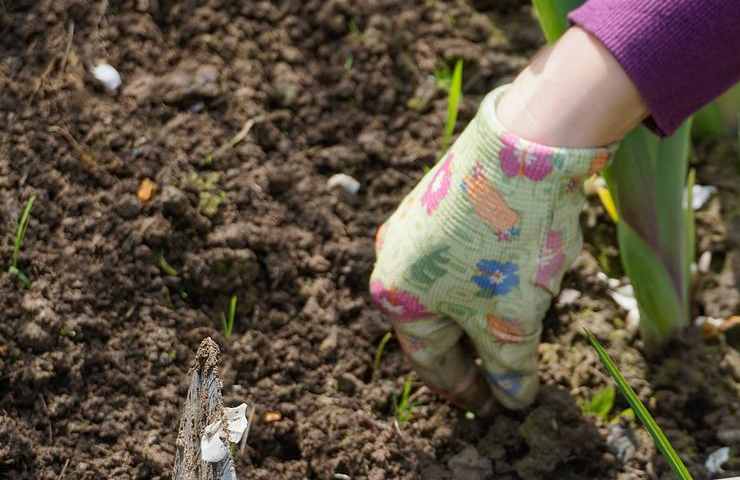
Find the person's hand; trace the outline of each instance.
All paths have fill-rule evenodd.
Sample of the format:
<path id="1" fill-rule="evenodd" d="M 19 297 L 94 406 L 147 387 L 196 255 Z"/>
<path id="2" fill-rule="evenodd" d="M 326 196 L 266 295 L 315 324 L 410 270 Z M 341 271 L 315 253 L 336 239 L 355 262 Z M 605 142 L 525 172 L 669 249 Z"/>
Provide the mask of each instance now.
<path id="1" fill-rule="evenodd" d="M 390 317 L 403 348 L 425 383 L 457 403 L 478 411 L 486 409 L 490 392 L 485 386 L 484 377 L 501 403 L 510 408 L 523 408 L 533 400 L 537 389 L 537 350 L 542 320 L 553 296 L 559 291 L 562 275 L 581 250 L 581 235 L 578 218 L 584 202 L 581 182 L 607 164 L 616 147 L 587 149 L 552 148 L 523 140 L 505 130 L 496 116 L 496 106 L 507 87 L 502 87 L 485 98 L 477 115 L 437 165 L 418 184 L 379 231 L 376 240 L 377 262 L 369 284 L 375 304 Z M 481 369 L 459 341 L 464 333 L 470 338 L 482 363 Z"/>

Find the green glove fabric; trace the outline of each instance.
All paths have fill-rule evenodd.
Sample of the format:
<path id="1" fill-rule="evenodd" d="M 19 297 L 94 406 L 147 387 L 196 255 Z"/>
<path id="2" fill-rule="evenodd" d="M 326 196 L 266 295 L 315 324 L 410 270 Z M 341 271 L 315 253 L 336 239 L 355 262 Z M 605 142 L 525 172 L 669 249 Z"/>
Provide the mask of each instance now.
<path id="1" fill-rule="evenodd" d="M 543 318 L 554 295 L 558 293 L 565 270 L 573 263 L 582 246 L 579 216 L 584 204 L 583 181 L 607 165 L 617 147 L 579 149 L 547 147 L 519 138 L 505 130 L 496 117 L 496 105 L 507 87 L 500 87 L 485 98 L 478 113 L 439 163 L 426 175 L 379 230 L 376 239 L 377 262 L 371 278 L 370 289 L 375 304 L 390 317 L 402 347 L 423 380 L 435 390 L 469 409 L 488 408 L 480 397 L 480 376 L 486 379 L 497 399 L 507 408 L 520 409 L 533 401 L 538 387 L 537 350 Z M 467 333 L 481 361 L 480 369 L 459 339 Z"/>

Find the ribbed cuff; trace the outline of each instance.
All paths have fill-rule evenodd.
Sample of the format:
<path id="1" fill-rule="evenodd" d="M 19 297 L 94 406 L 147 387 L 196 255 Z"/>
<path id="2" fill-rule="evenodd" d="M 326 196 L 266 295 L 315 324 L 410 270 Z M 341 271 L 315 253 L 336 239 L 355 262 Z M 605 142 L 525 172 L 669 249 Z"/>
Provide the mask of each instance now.
<path id="1" fill-rule="evenodd" d="M 490 158 L 498 158 L 503 174 L 509 177 L 523 176 L 537 182 L 549 177 L 561 178 L 568 177 L 586 177 L 599 172 L 611 162 L 618 147 L 618 142 L 605 146 L 589 148 L 574 148 L 549 146 L 526 140 L 510 132 L 501 122 L 497 114 L 497 105 L 510 85 L 506 85 L 498 88 L 486 96 L 481 105 L 478 115 L 478 125 L 480 137 L 485 144 L 485 150 L 490 153 Z"/>
<path id="2" fill-rule="evenodd" d="M 737 53 L 740 46 L 740 3 L 736 0 L 590 0 L 569 14 L 570 20 L 597 38 L 610 52 L 633 82 L 647 106 L 651 115 L 645 123 L 660 135 L 670 135 L 694 112 L 740 80 L 740 57 Z"/>

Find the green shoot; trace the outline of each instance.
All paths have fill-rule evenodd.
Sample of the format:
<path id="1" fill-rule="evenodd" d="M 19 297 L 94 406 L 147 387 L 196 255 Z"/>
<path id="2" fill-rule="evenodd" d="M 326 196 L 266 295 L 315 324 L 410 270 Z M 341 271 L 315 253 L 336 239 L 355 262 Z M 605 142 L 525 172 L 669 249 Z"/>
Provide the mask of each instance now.
<path id="1" fill-rule="evenodd" d="M 657 423 L 631 387 L 604 348 L 592 334 L 587 330 L 584 331 L 589 341 L 595 350 L 605 368 L 615 381 L 620 391 L 625 397 L 631 406 L 634 413 L 640 420 L 647 430 L 653 439 L 656 445 L 671 466 L 677 476 L 682 480 L 689 480 L 693 478 Z"/>
<path id="2" fill-rule="evenodd" d="M 583 413 L 587 415 L 593 415 L 605 422 L 609 420 L 609 415 L 614 405 L 615 395 L 615 388 L 611 385 L 600 390 L 592 397 L 590 401 L 584 403 L 582 406 Z"/>
<path id="3" fill-rule="evenodd" d="M 20 216 L 16 230 L 13 253 L 11 263 L 8 270 L 8 273 L 17 277 L 26 288 L 30 287 L 30 281 L 26 275 L 18 268 L 18 262 L 22 246 L 30 220 L 30 214 L 35 200 L 35 196 L 31 196 L 27 202 Z"/>
<path id="4" fill-rule="evenodd" d="M 450 85 L 448 96 L 448 109 L 446 123 L 444 133 L 442 140 L 442 150 L 446 150 L 450 144 L 456 124 L 460 100 L 461 99 L 463 64 L 463 60 L 458 60 L 455 66 Z"/>
<path id="5" fill-rule="evenodd" d="M 400 400 L 398 402 L 395 395 L 393 396 L 394 410 L 395 418 L 399 425 L 401 425 L 409 421 L 412 417 L 415 404 L 410 400 L 412 383 L 411 377 L 407 377 L 405 380 Z"/>
<path id="6" fill-rule="evenodd" d="M 452 76 L 453 72 L 446 63 L 441 66 L 434 71 L 434 76 L 437 87 L 447 92 L 449 92 L 452 81 Z"/>
<path id="7" fill-rule="evenodd" d="M 160 253 L 158 261 L 158 265 L 163 272 L 169 276 L 178 276 L 178 271 L 168 263 L 163 254 Z"/>
<path id="8" fill-rule="evenodd" d="M 233 295 L 230 300 L 229 304 L 228 313 L 225 317 L 222 317 L 223 329 L 224 337 L 228 339 L 231 335 L 233 330 L 237 304 L 237 296 Z"/>
<path id="9" fill-rule="evenodd" d="M 379 373 L 380 365 L 383 353 L 387 343 L 392 338 L 392 333 L 389 331 L 384 335 L 379 344 L 375 354 L 374 364 L 373 371 L 373 379 L 376 379 Z"/>

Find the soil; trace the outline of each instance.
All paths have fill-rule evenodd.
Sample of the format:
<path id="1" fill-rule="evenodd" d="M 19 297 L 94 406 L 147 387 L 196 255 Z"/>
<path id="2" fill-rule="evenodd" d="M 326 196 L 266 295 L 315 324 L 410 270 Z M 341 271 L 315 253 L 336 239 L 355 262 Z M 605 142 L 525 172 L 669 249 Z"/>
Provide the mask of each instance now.
<path id="1" fill-rule="evenodd" d="M 465 61 L 464 99 L 458 125 L 468 123 L 485 91 L 510 80 L 543 41 L 528 6 L 522 1 L 296 0 L 233 2 L 221 0 L 0 1 L 0 191 L 3 271 L 10 262 L 16 221 L 27 199 L 37 197 L 18 267 L 32 280 L 28 289 L 7 273 L 0 275 L 0 477 L 18 479 L 168 478 L 173 468 L 180 413 L 190 387 L 188 371 L 200 342 L 210 335 L 221 347 L 225 405 L 256 404 L 256 421 L 235 466 L 243 479 L 404 479 L 671 478 L 670 471 L 643 430 L 626 420 L 621 429 L 583 413 L 580 405 L 610 383 L 580 330 L 588 326 L 605 344 L 698 479 L 710 478 L 703 462 L 720 446 L 740 447 L 740 353 L 692 328 L 657 358 L 647 358 L 634 328 L 608 296 L 597 271 L 615 266 L 614 227 L 594 200 L 583 217 L 588 245 L 564 284 L 568 289 L 549 313 L 540 351 L 543 388 L 535 404 L 523 412 L 502 412 L 491 420 L 471 420 L 417 384 L 412 420 L 395 427 L 392 402 L 410 371 L 394 339 L 387 345 L 376 380 L 372 378 L 375 349 L 390 325 L 371 305 L 366 290 L 373 259 L 373 232 L 438 155 L 446 110 L 446 93 L 435 84 L 434 71 L 460 57 Z M 715 184 L 721 190 L 698 215 L 698 251 L 713 253 L 709 268 L 697 277 L 694 314 L 724 319 L 740 310 L 740 218 L 737 149 L 722 142 L 697 147 L 698 182 Z M 124 81 L 118 93 L 105 92 L 88 71 L 101 60 L 116 67 Z M 326 187 L 334 173 L 352 174 L 362 186 L 355 196 Z M 232 294 L 239 298 L 234 333 L 226 339 L 221 324 Z M 740 473 L 737 455 L 725 465 L 727 475 Z M 628 406 L 618 397 L 615 413 Z"/>

